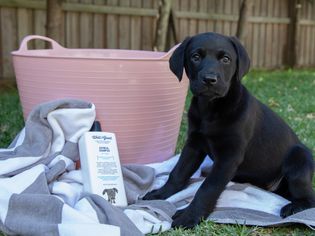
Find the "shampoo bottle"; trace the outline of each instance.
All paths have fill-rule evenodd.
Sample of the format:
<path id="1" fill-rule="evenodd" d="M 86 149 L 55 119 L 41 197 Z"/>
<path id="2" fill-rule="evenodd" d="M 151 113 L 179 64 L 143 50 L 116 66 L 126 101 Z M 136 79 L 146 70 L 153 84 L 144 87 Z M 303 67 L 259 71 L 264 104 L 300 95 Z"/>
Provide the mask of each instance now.
<path id="1" fill-rule="evenodd" d="M 90 132 L 85 133 L 79 140 L 79 146 L 80 158 L 83 180 L 84 191 L 100 195 L 113 205 L 122 206 L 127 206 L 127 202 L 119 156 L 115 134 L 101 131 L 101 127 L 99 122 L 95 120 Z"/>

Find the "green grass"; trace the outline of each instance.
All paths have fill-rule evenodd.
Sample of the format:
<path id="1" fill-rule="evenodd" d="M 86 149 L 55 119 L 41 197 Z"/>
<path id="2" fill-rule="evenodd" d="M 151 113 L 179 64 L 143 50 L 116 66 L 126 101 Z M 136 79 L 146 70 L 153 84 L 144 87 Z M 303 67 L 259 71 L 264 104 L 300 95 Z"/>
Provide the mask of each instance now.
<path id="1" fill-rule="evenodd" d="M 293 71 L 289 70 L 287 71 L 256 71 L 252 72 L 245 77 L 243 81 L 247 88 L 259 99 L 270 107 L 282 117 L 293 129 L 304 143 L 315 153 L 315 70 L 303 70 Z M 306 227 L 297 225 L 285 227 L 272 228 L 254 227 L 248 227 L 241 225 L 229 225 L 217 224 L 210 222 L 203 222 L 192 230 L 184 230 L 180 229 L 172 230 L 159 234 L 163 236 L 183 236 L 194 235 L 198 236 L 219 235 L 238 235 L 243 236 L 252 235 L 256 236 L 265 235 L 315 235 L 315 233 Z M 0 147 L 6 147 L 23 126 L 23 119 L 17 91 L 13 89 L 3 91 L 0 87 Z M 177 148 L 178 153 L 182 149 L 186 135 L 187 127 L 187 111 L 191 97 L 191 93 L 187 97 L 186 106 L 181 127 Z M 313 184 L 315 188 L 315 180 Z"/>
<path id="2" fill-rule="evenodd" d="M 20 104 L 18 93 L 16 89 L 12 88 L 4 90 L 0 88 L 0 148 L 7 147 L 12 140 L 21 129 L 24 125 L 22 114 L 22 110 Z"/>
<path id="3" fill-rule="evenodd" d="M 259 99 L 270 107 L 286 121 L 297 134 L 303 143 L 304 143 L 315 152 L 315 71 L 304 70 L 300 71 L 295 71 L 289 70 L 284 72 L 280 71 L 268 72 L 254 72 L 245 77 L 244 83 L 249 90 Z"/>

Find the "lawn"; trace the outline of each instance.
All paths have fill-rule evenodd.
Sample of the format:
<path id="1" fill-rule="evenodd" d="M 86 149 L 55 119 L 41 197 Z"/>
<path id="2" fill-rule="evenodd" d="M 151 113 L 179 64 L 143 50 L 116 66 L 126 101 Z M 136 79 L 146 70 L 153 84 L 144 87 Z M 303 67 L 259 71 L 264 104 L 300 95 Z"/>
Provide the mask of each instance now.
<path id="1" fill-rule="evenodd" d="M 246 86 L 256 97 L 269 106 L 281 116 L 293 129 L 304 143 L 315 153 L 315 70 L 299 70 L 295 71 L 290 70 L 286 71 L 254 71 L 247 75 L 243 81 Z M 182 229 L 172 230 L 159 234 L 164 236 L 207 235 L 289 235 L 314 235 L 315 233 L 306 227 L 302 226 L 294 226 L 274 228 L 248 227 L 241 225 L 222 225 L 209 222 L 204 222 L 192 230 L 180 230 Z M 6 147 L 24 125 L 17 91 L 14 88 L 0 89 L 0 147 Z M 180 152 L 185 139 L 187 128 L 187 123 L 186 112 L 189 105 L 191 94 L 189 94 L 187 98 L 186 106 L 177 147 L 177 151 Z M 315 188 L 315 180 L 313 184 Z"/>

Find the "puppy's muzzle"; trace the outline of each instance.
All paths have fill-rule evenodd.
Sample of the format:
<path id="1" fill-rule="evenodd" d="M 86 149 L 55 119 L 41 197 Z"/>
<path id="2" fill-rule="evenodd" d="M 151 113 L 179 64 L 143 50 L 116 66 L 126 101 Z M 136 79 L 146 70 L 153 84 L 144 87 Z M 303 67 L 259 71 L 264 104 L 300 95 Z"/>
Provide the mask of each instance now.
<path id="1" fill-rule="evenodd" d="M 213 73 L 207 73 L 209 74 L 205 74 L 202 79 L 202 83 L 205 85 L 210 86 L 214 85 L 218 82 L 219 76 L 217 74 Z"/>

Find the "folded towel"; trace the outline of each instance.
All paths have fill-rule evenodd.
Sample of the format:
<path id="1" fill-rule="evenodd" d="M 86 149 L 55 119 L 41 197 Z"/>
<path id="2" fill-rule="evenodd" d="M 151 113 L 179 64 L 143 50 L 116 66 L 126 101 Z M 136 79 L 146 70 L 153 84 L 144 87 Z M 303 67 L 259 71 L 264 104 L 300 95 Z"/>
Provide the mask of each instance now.
<path id="1" fill-rule="evenodd" d="M 185 189 L 165 200 L 147 201 L 138 200 L 150 190 L 161 187 L 166 181 L 170 172 L 179 159 L 178 155 L 164 162 L 145 165 L 123 165 L 122 169 L 129 207 L 123 208 L 115 207 L 99 196 L 83 192 L 81 170 L 75 170 L 75 161 L 79 160 L 79 155 L 77 143 L 81 135 L 89 130 L 95 118 L 95 105 L 84 101 L 68 99 L 54 101 L 42 104 L 35 108 L 28 117 L 24 128 L 16 137 L 8 148 L 0 150 L 0 230 L 9 235 L 71 235 L 75 236 L 108 234 L 113 235 L 140 235 L 168 230 L 171 226 L 171 217 L 177 209 L 183 208 L 189 204 L 203 180 L 202 173 L 211 169 L 212 162 L 209 157 L 194 174 L 190 185 Z M 279 216 L 279 211 L 288 201 L 277 195 L 246 184 L 229 183 L 226 189 L 221 195 L 218 201 L 216 210 L 209 216 L 210 220 L 220 223 L 233 223 L 264 226 L 273 225 L 281 225 L 291 223 L 300 223 L 311 226 L 315 226 L 315 209 L 306 210 L 284 219 Z"/>
<path id="2" fill-rule="evenodd" d="M 78 140 L 83 133 L 89 131 L 95 118 L 95 108 L 93 104 L 77 100 L 59 100 L 42 104 L 33 110 L 27 120 L 24 128 L 7 149 L 0 149 L 0 230 L 10 235 L 100 235 L 107 231 L 110 235 L 143 235 L 123 212 L 122 209 L 113 206 L 99 196 L 83 193 L 81 172 L 75 169 L 75 161 L 80 159 L 77 144 Z"/>
<path id="3" fill-rule="evenodd" d="M 304 224 L 314 231 L 315 221 L 315 208 L 308 209 L 285 218 L 280 217 L 280 209 L 290 202 L 288 200 L 278 195 L 273 193 L 248 184 L 242 184 L 230 182 L 218 199 L 215 210 L 210 215 L 207 219 L 218 223 L 239 224 L 259 226 L 280 226 L 295 223 Z M 194 196 L 204 179 L 202 173 L 207 172 L 211 169 L 212 161 L 208 156 L 200 167 L 192 177 L 191 182 L 186 188 L 165 200 L 175 205 L 177 209 L 181 209 L 187 207 L 192 200 Z M 169 174 L 179 159 L 179 154 L 170 159 L 161 163 L 155 163 L 146 165 L 155 169 L 155 178 L 150 190 L 159 188 L 164 185 L 167 180 Z"/>

